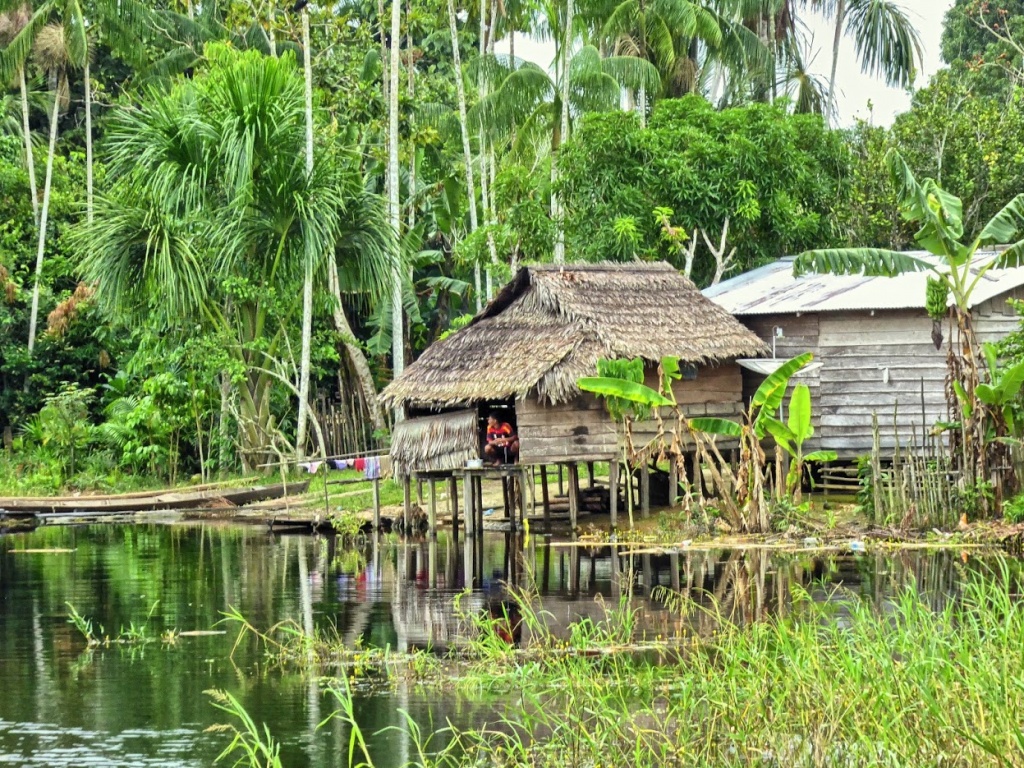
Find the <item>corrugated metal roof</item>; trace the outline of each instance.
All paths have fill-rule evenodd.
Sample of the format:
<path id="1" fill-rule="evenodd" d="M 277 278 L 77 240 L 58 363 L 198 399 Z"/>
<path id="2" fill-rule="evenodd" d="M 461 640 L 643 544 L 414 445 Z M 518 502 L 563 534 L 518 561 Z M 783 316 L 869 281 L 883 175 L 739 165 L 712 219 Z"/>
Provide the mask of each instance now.
<path id="1" fill-rule="evenodd" d="M 793 277 L 793 257 L 788 257 L 725 281 L 704 291 L 705 295 L 736 316 L 798 313 L 921 308 L 925 307 L 927 272 L 909 273 L 893 277 L 841 276 L 824 274 Z M 994 269 L 987 272 L 973 292 L 971 306 L 976 305 L 1024 284 L 1024 267 L 1009 269 Z M 989 263 L 997 251 L 986 251 L 977 253 L 974 263 L 979 267 Z M 926 252 L 911 252 L 912 256 L 937 264 L 936 257 Z"/>

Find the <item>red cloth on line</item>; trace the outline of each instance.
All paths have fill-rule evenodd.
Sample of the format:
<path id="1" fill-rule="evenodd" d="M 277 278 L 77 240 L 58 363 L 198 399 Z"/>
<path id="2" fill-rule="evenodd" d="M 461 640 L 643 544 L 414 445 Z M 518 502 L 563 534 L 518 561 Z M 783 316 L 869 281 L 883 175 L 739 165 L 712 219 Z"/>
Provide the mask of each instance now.
<path id="1" fill-rule="evenodd" d="M 365 458 L 356 458 L 354 461 L 354 469 L 359 472 L 363 472 L 365 469 Z"/>

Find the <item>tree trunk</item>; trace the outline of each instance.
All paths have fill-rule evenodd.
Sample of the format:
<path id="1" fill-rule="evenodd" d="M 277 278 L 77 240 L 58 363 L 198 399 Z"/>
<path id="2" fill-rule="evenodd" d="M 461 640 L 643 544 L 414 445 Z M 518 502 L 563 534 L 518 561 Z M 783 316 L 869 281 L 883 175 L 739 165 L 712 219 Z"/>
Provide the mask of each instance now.
<path id="1" fill-rule="evenodd" d="M 313 300 L 313 263 L 316 255 L 306 248 L 303 255 L 304 261 L 302 329 L 300 360 L 300 376 L 295 450 L 297 458 L 301 459 L 305 456 L 306 436 L 309 402 Z M 307 9 L 301 12 L 305 101 L 305 167 L 308 178 L 313 174 L 313 125 L 312 102 L 312 79 L 310 45 L 309 17 Z"/>
<path id="2" fill-rule="evenodd" d="M 90 66 L 88 49 L 85 56 L 83 76 L 84 77 L 85 113 L 86 166 L 87 203 L 86 208 L 87 222 L 91 224 L 93 220 L 93 151 L 91 105 L 92 101 L 91 96 Z"/>
<path id="3" fill-rule="evenodd" d="M 571 45 L 573 38 L 572 32 L 574 12 L 574 0 L 567 0 L 565 38 L 563 42 L 562 70 L 561 75 L 561 105 L 560 130 L 558 146 L 568 138 L 569 132 L 569 89 Z M 555 212 L 555 224 L 556 228 L 554 252 L 554 260 L 558 265 L 565 262 L 564 219 L 561 200 L 553 190 L 552 195 L 552 206 Z M 553 183 L 557 182 L 558 176 L 558 151 L 552 158 L 552 177 Z"/>
<path id="4" fill-rule="evenodd" d="M 389 131 L 388 150 L 389 204 L 390 222 L 396 237 L 400 239 L 399 170 L 398 93 L 401 8 L 400 0 L 392 0 L 390 47 L 389 98 Z M 392 293 L 392 369 L 394 378 L 399 376 L 404 369 L 403 277 L 401 263 L 401 253 L 396 254 L 396 268 L 393 276 Z M 398 412 L 395 419 L 402 415 Z"/>
<path id="5" fill-rule="evenodd" d="M 836 111 L 836 93 L 835 89 L 836 85 L 837 69 L 843 24 L 845 20 L 846 6 L 846 0 L 837 0 L 835 25 L 832 56 L 832 60 L 828 94 L 830 110 L 830 114 L 827 116 L 830 120 Z"/>
<path id="6" fill-rule="evenodd" d="M 46 231 L 50 199 L 53 167 L 58 127 L 60 96 L 56 87 L 53 94 L 54 102 L 51 118 L 48 154 L 39 227 L 37 256 L 35 268 L 35 279 L 32 298 L 28 343 L 28 351 L 30 355 L 33 351 L 35 342 L 40 294 L 40 282 L 46 242 Z"/>
<path id="7" fill-rule="evenodd" d="M 328 269 L 329 286 L 334 299 L 332 314 L 336 331 L 342 336 L 345 352 L 349 360 L 349 369 L 359 385 L 362 397 L 375 429 L 379 431 L 384 430 L 386 426 L 378 400 L 372 374 L 363 352 L 355 342 L 355 337 L 345 315 L 341 300 L 340 282 L 338 277 L 336 260 L 331 259 Z"/>
<path id="8" fill-rule="evenodd" d="M 470 234 L 478 228 L 475 184 L 468 127 L 466 94 L 461 67 L 461 56 L 459 47 L 454 4 L 454 0 L 448 0 L 447 5 L 451 40 L 453 51 L 453 63 L 455 74 L 463 154 L 466 173 L 470 223 Z M 475 264 L 474 272 L 477 311 L 482 308 L 481 297 L 481 277 L 479 264 Z"/>
<path id="9" fill-rule="evenodd" d="M 410 153 L 408 191 L 408 226 L 410 230 L 415 227 L 416 219 L 416 202 L 415 197 L 417 193 L 416 185 L 417 165 L 415 140 L 411 141 Z M 407 29 L 406 45 L 407 53 L 407 80 L 408 96 L 411 103 L 415 104 L 415 74 L 413 41 L 412 37 L 411 8 L 411 2 L 408 2 L 406 7 Z M 415 137 L 415 109 L 409 112 L 410 133 Z"/>
<path id="10" fill-rule="evenodd" d="M 39 222 L 39 204 L 34 159 L 29 122 L 29 108 L 27 92 L 27 85 L 25 76 L 24 67 L 19 70 L 19 81 L 21 100 L 23 128 L 26 154 L 26 169 L 28 174 L 34 222 L 37 226 Z"/>

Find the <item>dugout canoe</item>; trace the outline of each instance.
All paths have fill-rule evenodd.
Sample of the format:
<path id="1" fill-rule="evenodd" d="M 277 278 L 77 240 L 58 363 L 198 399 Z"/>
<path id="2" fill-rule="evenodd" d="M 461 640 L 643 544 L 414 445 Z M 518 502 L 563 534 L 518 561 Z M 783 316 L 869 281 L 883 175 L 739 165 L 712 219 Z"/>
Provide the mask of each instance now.
<path id="1" fill-rule="evenodd" d="M 224 502 L 238 507 L 255 502 L 281 498 L 288 494 L 304 493 L 308 487 L 308 480 L 295 483 L 214 488 L 205 488 L 197 490 L 138 492 L 120 495 L 64 497 L 0 497 L 0 513 L 11 517 L 32 516 L 42 513 L 116 513 L 142 511 L 189 509 L 200 507 L 221 506 Z"/>

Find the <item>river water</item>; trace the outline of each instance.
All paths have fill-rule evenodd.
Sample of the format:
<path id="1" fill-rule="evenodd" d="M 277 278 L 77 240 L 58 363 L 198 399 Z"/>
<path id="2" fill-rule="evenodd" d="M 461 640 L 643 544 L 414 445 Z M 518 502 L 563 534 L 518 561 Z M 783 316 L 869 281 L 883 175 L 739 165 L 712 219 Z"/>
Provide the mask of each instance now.
<path id="1" fill-rule="evenodd" d="M 380 538 L 355 549 L 340 548 L 334 538 L 270 534 L 263 528 L 220 525 L 44 527 L 31 532 L 0 535 L 0 766 L 210 766 L 228 740 L 205 729 L 228 718 L 213 707 L 204 691 L 222 688 L 237 697 L 257 723 L 265 722 L 282 745 L 283 763 L 290 768 L 343 764 L 349 736 L 339 720 L 317 727 L 336 707 L 314 679 L 273 667 L 255 642 L 242 642 L 231 659 L 236 627 L 217 624 L 232 607 L 262 630 L 283 619 L 335 628 L 348 644 L 397 649 L 456 647 L 465 633 L 464 613 L 498 605 L 507 582 L 536 587 L 554 632 L 567 634 L 571 623 L 584 615 L 598 618 L 626 592 L 642 609 L 638 631 L 654 636 L 699 631 L 706 614 L 682 620 L 650 595 L 652 587 L 674 588 L 715 604 L 737 621 L 751 621 L 786 610 L 795 588 L 807 589 L 816 600 L 847 600 L 856 594 L 882 608 L 900 586 L 913 581 L 936 605 L 954 597 L 965 570 L 984 567 L 984 560 L 960 552 L 840 553 L 690 552 L 625 555 L 534 536 L 527 541 L 505 534 L 487 534 L 470 549 L 443 532 L 436 542 Z M 354 709 L 380 768 L 404 765 L 414 748 L 404 729 L 404 711 L 429 733 L 448 720 L 462 727 L 477 725 L 501 709 L 501 702 L 472 700 L 453 692 L 442 695 L 401 680 L 395 686 L 357 693 Z M 89 649 L 68 618 L 70 606 L 112 635 L 132 625 L 154 638 L 167 631 L 224 630 L 225 634 L 182 637 L 175 643 Z"/>

